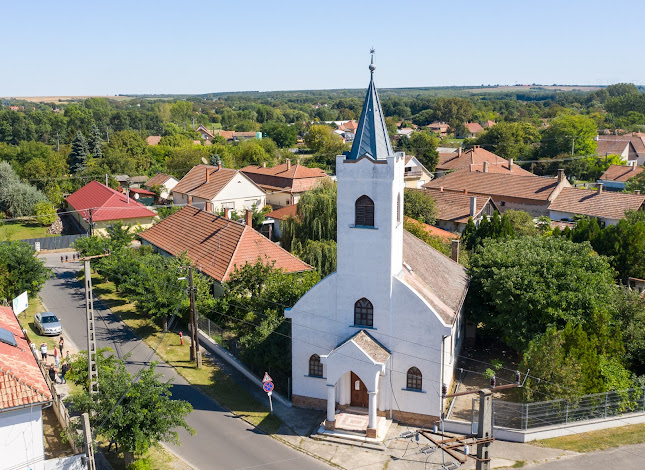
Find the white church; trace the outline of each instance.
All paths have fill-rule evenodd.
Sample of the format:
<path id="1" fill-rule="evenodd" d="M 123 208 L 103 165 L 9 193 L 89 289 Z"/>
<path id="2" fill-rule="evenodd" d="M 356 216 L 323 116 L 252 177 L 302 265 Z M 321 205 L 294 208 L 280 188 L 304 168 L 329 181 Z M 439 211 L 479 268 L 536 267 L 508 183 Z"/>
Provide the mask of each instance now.
<path id="1" fill-rule="evenodd" d="M 322 280 L 310 290 L 284 315 L 292 320 L 292 401 L 294 406 L 327 409 L 325 428 L 333 431 L 337 412 L 348 407 L 368 408 L 367 437 L 376 437 L 377 415 L 411 424 L 431 426 L 441 414 L 441 384 L 451 385 L 456 359 L 464 332 L 463 307 L 469 280 L 464 268 L 403 229 L 404 154 L 393 152 L 373 77 L 375 66 L 370 64 L 371 77 L 355 139 L 349 155 L 336 157 L 336 166 L 338 197 L 337 271 Z"/>

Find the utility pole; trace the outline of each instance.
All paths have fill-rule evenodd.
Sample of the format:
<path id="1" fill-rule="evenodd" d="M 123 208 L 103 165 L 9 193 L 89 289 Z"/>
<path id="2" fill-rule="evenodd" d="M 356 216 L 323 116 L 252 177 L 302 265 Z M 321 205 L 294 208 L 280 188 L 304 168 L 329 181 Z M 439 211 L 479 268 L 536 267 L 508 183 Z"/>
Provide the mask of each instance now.
<path id="1" fill-rule="evenodd" d="M 89 416 L 88 413 L 82 413 L 82 422 L 83 434 L 85 445 L 85 454 L 87 458 L 88 470 L 96 470 L 94 455 L 92 436 L 89 420 Z"/>
<path id="2" fill-rule="evenodd" d="M 573 137 L 572 142 L 572 146 L 571 153 L 572 157 L 574 155 L 575 143 L 575 137 Z"/>
<path id="3" fill-rule="evenodd" d="M 89 224 L 89 235 L 92 236 L 93 234 L 93 219 L 92 210 L 91 208 L 88 210 L 89 214 L 88 218 Z"/>
<path id="4" fill-rule="evenodd" d="M 191 337 L 190 360 L 195 361 L 198 368 L 201 367 L 201 356 L 199 346 L 198 328 L 196 304 L 195 303 L 195 293 L 196 289 L 193 282 L 193 268 L 191 264 L 189 267 L 189 279 L 188 277 L 189 285 L 190 305 L 191 315 L 190 313 L 191 331 Z"/>
<path id="5" fill-rule="evenodd" d="M 488 389 L 479 390 L 480 403 L 479 408 L 479 418 L 477 430 L 477 451 L 476 470 L 490 470 L 490 466 L 489 447 L 491 442 L 493 426 L 492 417 L 492 391 Z"/>
<path id="6" fill-rule="evenodd" d="M 57 139 L 57 153 L 59 150 L 59 132 L 56 133 Z"/>

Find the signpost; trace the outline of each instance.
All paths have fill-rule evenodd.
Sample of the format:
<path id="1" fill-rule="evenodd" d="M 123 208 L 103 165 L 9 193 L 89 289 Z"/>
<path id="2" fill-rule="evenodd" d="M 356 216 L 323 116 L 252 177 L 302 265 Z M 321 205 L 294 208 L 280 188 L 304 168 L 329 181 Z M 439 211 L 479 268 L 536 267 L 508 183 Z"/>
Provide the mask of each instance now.
<path id="1" fill-rule="evenodd" d="M 27 290 L 12 300 L 14 314 L 17 316 L 22 312 L 26 310 L 28 306 L 28 295 Z"/>
<path id="2" fill-rule="evenodd" d="M 270 411 L 272 415 L 273 413 L 272 400 L 272 394 L 274 387 L 273 381 L 267 372 L 266 371 L 263 380 L 262 379 L 263 384 L 263 389 L 267 394 L 269 399 L 270 407 Z"/>

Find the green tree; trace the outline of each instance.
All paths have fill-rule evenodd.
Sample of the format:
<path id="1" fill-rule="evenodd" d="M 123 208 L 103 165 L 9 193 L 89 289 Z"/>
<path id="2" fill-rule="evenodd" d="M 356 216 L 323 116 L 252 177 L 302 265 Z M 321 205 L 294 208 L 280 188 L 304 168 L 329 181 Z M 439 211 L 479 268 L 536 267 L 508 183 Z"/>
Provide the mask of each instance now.
<path id="1" fill-rule="evenodd" d="M 88 142 L 88 146 L 89 154 L 94 158 L 100 158 L 103 156 L 102 149 L 103 140 L 101 134 L 101 133 L 96 125 L 93 125 L 90 131 Z"/>
<path id="2" fill-rule="evenodd" d="M 437 215 L 436 203 L 429 193 L 422 191 L 411 189 L 406 189 L 404 192 L 404 214 L 407 216 L 424 223 L 433 225 L 435 223 Z"/>
<path id="3" fill-rule="evenodd" d="M 410 153 L 417 157 L 417 158 L 430 172 L 434 171 L 438 162 L 438 155 L 437 148 L 439 141 L 435 134 L 428 132 L 413 132 L 409 140 L 409 147 Z"/>
<path id="4" fill-rule="evenodd" d="M 311 125 L 309 128 L 305 136 L 304 141 L 309 149 L 316 153 L 327 154 L 331 151 L 335 151 L 343 146 L 341 137 L 334 133 L 331 127 L 324 125 Z"/>
<path id="5" fill-rule="evenodd" d="M 536 224 L 533 218 L 527 211 L 506 210 L 504 213 L 503 219 L 505 217 L 511 225 L 513 233 L 520 236 L 531 236 L 537 234 Z"/>
<path id="6" fill-rule="evenodd" d="M 540 140 L 539 132 L 537 128 L 526 122 L 500 122 L 489 128 L 479 135 L 473 142 L 473 144 L 482 146 L 495 154 L 507 159 L 509 158 L 520 159 L 531 156 L 533 144 Z"/>
<path id="7" fill-rule="evenodd" d="M 597 130 L 595 122 L 591 118 L 581 115 L 562 115 L 552 120 L 548 128 L 543 131 L 539 153 L 542 157 L 552 157 L 562 153 L 570 153 L 573 145 L 575 155 L 590 155 L 595 153 L 597 145 L 595 138 L 597 134 Z"/>
<path id="8" fill-rule="evenodd" d="M 638 292 L 627 289 L 620 289 L 616 299 L 616 305 L 617 317 L 622 333 L 623 341 L 625 349 L 625 361 L 634 372 L 639 375 L 645 374 L 645 300 Z"/>
<path id="9" fill-rule="evenodd" d="M 132 225 L 128 224 L 124 224 L 120 221 L 111 225 L 106 230 L 108 238 L 109 236 L 111 249 L 115 250 L 129 246 L 136 236 L 133 232 Z"/>
<path id="10" fill-rule="evenodd" d="M 72 143 L 72 150 L 69 156 L 70 169 L 70 173 L 74 174 L 84 169 L 90 156 L 87 140 L 80 131 L 78 131 Z"/>
<path id="11" fill-rule="evenodd" d="M 29 245 L 20 241 L 12 241 L 14 242 L 0 243 L 0 272 L 2 276 L 7 282 L 6 284 L 0 283 L 0 297 L 10 301 L 26 290 L 30 297 L 37 295 L 47 279 L 51 276 L 51 272 L 40 259 L 36 257 L 33 248 Z"/>
<path id="12" fill-rule="evenodd" d="M 289 148 L 294 146 L 297 142 L 298 134 L 296 127 L 273 121 L 265 122 L 262 127 L 262 132 L 270 138 L 281 148 Z"/>
<path id="13" fill-rule="evenodd" d="M 449 123 L 453 130 L 459 124 L 470 121 L 473 114 L 474 106 L 471 100 L 460 98 L 440 98 L 436 103 L 434 109 L 437 119 Z"/>
<path id="14" fill-rule="evenodd" d="M 182 125 L 188 121 L 191 117 L 193 108 L 190 102 L 180 100 L 174 103 L 170 108 L 170 118 L 174 123 L 178 125 Z"/>
<path id="15" fill-rule="evenodd" d="M 319 274 L 323 277 L 336 271 L 337 263 L 337 246 L 335 240 L 307 240 L 294 254 L 303 261 L 314 267 Z"/>
<path id="16" fill-rule="evenodd" d="M 38 223 L 44 226 L 50 226 L 55 222 L 57 218 L 57 214 L 55 209 L 51 203 L 42 201 L 35 204 L 34 209 L 35 216 Z"/>
<path id="17" fill-rule="evenodd" d="M 20 181 L 20 179 L 9 163 L 5 162 L 0 162 L 0 211 L 14 217 L 21 217 L 34 215 L 34 211 L 35 207 L 38 203 L 47 201 L 46 196 L 36 188 Z"/>

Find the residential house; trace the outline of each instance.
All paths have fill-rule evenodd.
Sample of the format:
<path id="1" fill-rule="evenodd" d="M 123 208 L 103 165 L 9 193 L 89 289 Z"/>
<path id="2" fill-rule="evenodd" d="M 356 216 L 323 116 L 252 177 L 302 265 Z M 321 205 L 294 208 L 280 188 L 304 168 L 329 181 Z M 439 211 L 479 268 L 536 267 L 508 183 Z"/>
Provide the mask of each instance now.
<path id="1" fill-rule="evenodd" d="M 420 222 L 407 216 L 404 216 L 404 220 L 407 222 L 412 222 L 421 226 L 425 232 L 434 237 L 440 238 L 444 240 L 451 240 L 459 238 L 460 235 L 458 233 L 454 233 L 426 223 Z"/>
<path id="2" fill-rule="evenodd" d="M 623 191 L 625 188 L 626 182 L 639 174 L 643 171 L 643 167 L 634 165 L 627 166 L 617 165 L 610 165 L 598 180 L 598 183 L 602 183 L 605 189 L 613 191 Z"/>
<path id="3" fill-rule="evenodd" d="M 287 219 L 291 217 L 297 217 L 297 204 L 292 204 L 278 209 L 268 213 L 265 216 L 265 220 L 261 232 L 271 239 L 277 240 L 282 236 L 282 226 Z"/>
<path id="4" fill-rule="evenodd" d="M 354 120 L 351 120 L 347 121 L 341 121 L 339 125 L 338 124 L 338 129 L 342 131 L 347 131 L 352 133 L 355 134 L 358 128 L 358 122 Z"/>
<path id="5" fill-rule="evenodd" d="M 129 224 L 137 227 L 146 228 L 152 225 L 157 214 L 128 195 L 122 193 L 93 180 L 66 198 L 66 204 L 67 210 L 72 211 L 71 215 L 78 223 L 83 230 L 91 234 L 105 234 L 108 227 L 115 224 Z"/>
<path id="6" fill-rule="evenodd" d="M 323 169 L 315 168 L 310 168 L 300 165 L 298 160 L 293 166 L 290 159 L 286 159 L 285 163 L 271 167 L 250 165 L 241 169 L 241 171 L 267 193 L 266 199 L 266 203 L 275 208 L 283 207 L 297 203 L 303 193 L 311 189 L 321 182 L 329 178 Z"/>
<path id="7" fill-rule="evenodd" d="M 325 429 L 335 432 L 343 428 L 343 420 L 337 420 L 336 410 L 350 406 L 368 408 L 366 438 L 379 437 L 379 423 L 388 417 L 410 424 L 422 425 L 436 421 L 440 415 L 443 401 L 436 391 L 443 382 L 450 388 L 457 356 L 463 337 L 463 303 L 468 287 L 468 277 L 464 268 L 403 229 L 404 153 L 394 153 L 386 128 L 385 120 L 373 80 L 370 80 L 355 140 L 350 153 L 336 158 L 338 231 L 337 238 L 338 268 L 305 293 L 292 308 L 285 310 L 285 317 L 291 319 L 292 402 L 295 406 L 326 409 Z"/>
<path id="8" fill-rule="evenodd" d="M 42 469 L 45 458 L 44 437 L 42 409 L 52 404 L 52 395 L 37 361 L 28 338 L 21 328 L 12 308 L 0 306 L 0 453 L 2 460 L 0 467 L 4 469 Z"/>
<path id="9" fill-rule="evenodd" d="M 429 129 L 440 136 L 441 137 L 446 137 L 448 134 L 450 129 L 450 125 L 444 122 L 439 122 L 437 121 L 425 126 Z"/>
<path id="10" fill-rule="evenodd" d="M 202 124 L 200 124 L 195 130 L 196 133 L 200 134 L 202 138 L 206 141 L 211 141 L 214 137 L 215 136 L 214 131 L 210 131 Z"/>
<path id="11" fill-rule="evenodd" d="M 146 182 L 144 185 L 146 189 L 151 190 L 158 186 L 160 191 L 159 196 L 160 202 L 169 200 L 170 198 L 171 192 L 174 188 L 179 182 L 177 179 L 172 176 L 162 173 L 158 173 Z"/>
<path id="12" fill-rule="evenodd" d="M 525 211 L 536 217 L 549 215 L 549 205 L 558 195 L 563 188 L 571 186 L 564 174 L 564 170 L 559 170 L 557 178 L 543 177 L 533 175 L 527 176 L 505 173 L 493 173 L 457 171 L 435 179 L 425 185 L 424 188 L 463 194 L 487 196 L 491 197 L 496 207 L 502 212 L 509 209 Z"/>
<path id="13" fill-rule="evenodd" d="M 472 123 L 473 122 L 468 122 L 464 124 L 465 131 L 461 131 L 464 133 L 459 134 L 457 138 L 473 138 L 485 130 L 480 124 L 476 122 Z"/>
<path id="14" fill-rule="evenodd" d="M 592 190 L 577 188 L 563 188 L 559 195 L 549 205 L 550 219 L 556 220 L 573 221 L 576 215 L 582 215 L 597 218 L 601 226 L 614 225 L 621 219 L 625 218 L 625 212 L 631 210 L 642 210 L 645 202 L 645 195 L 603 191 L 603 185 L 599 184 L 597 190 Z"/>
<path id="15" fill-rule="evenodd" d="M 127 191 L 129 192 L 129 197 L 134 199 L 145 206 L 151 206 L 155 204 L 157 197 L 155 193 L 146 189 L 138 188 L 131 188 Z"/>
<path id="16" fill-rule="evenodd" d="M 475 224 L 478 226 L 484 215 L 490 218 L 496 210 L 500 212 L 498 208 L 491 197 L 487 196 L 466 194 L 462 192 L 453 192 L 445 191 L 441 188 L 437 189 L 424 189 L 425 193 L 430 196 L 434 200 L 437 210 L 436 225 L 440 228 L 452 232 L 462 233 L 466 226 L 470 217 L 472 217 Z"/>
<path id="17" fill-rule="evenodd" d="M 213 130 L 213 136 L 220 136 L 230 142 L 235 142 L 244 140 L 255 139 L 262 140 L 262 132 L 258 132 L 252 131 L 244 132 L 228 131 L 219 129 L 221 130 Z M 209 142 L 212 138 L 207 140 L 205 141 Z"/>
<path id="18" fill-rule="evenodd" d="M 630 133 L 622 135 L 598 135 L 596 139 L 597 141 L 597 148 L 596 153 L 601 156 L 614 155 L 619 155 L 625 160 L 627 164 L 645 165 L 645 133 Z"/>
<path id="19" fill-rule="evenodd" d="M 274 243 L 252 228 L 251 212 L 247 211 L 244 224 L 199 209 L 188 205 L 160 222 L 151 228 L 141 233 L 142 244 L 152 246 L 156 252 L 168 256 L 179 256 L 185 252 L 195 266 L 203 273 L 214 279 L 217 283 L 215 291 L 217 295 L 222 292 L 221 284 L 227 281 L 236 268 L 261 260 L 266 264 L 274 264 L 274 267 L 288 274 L 314 269 Z"/>
<path id="20" fill-rule="evenodd" d="M 405 159 L 404 176 L 405 184 L 406 188 L 413 188 L 417 189 L 422 187 L 426 183 L 432 180 L 433 176 L 415 156 L 410 155 L 406 155 Z"/>
<path id="21" fill-rule="evenodd" d="M 260 210 L 266 203 L 266 193 L 241 171 L 222 167 L 221 163 L 217 166 L 205 165 L 198 165 L 192 168 L 179 182 L 172 191 L 174 205 L 192 205 L 208 212 L 216 213 L 226 209 L 238 212 L 246 210 Z"/>
<path id="22" fill-rule="evenodd" d="M 496 125 L 496 122 L 492 120 L 486 120 L 482 125 L 483 128 L 486 129 L 487 129 Z"/>
<path id="23" fill-rule="evenodd" d="M 533 176 L 533 174 L 514 163 L 513 159 L 505 159 L 493 153 L 478 146 L 474 147 L 465 151 L 461 147 L 449 152 L 439 152 L 439 161 L 435 170 L 435 177 L 440 177 L 451 171 L 460 170 L 475 172 L 497 173 L 529 176 Z"/>

